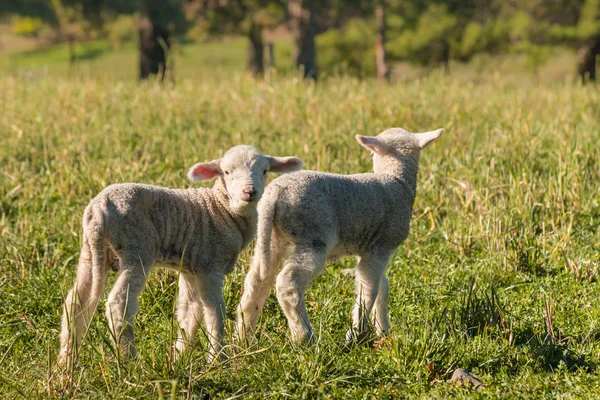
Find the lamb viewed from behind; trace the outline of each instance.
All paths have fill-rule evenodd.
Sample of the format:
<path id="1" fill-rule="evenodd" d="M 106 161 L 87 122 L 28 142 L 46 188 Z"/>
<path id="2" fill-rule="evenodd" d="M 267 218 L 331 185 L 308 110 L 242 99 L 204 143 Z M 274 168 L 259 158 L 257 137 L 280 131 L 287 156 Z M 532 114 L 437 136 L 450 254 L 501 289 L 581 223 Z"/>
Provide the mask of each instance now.
<path id="1" fill-rule="evenodd" d="M 357 298 L 352 315 L 353 325 L 347 336 L 348 340 L 363 337 L 368 331 L 370 315 L 378 333 L 389 331 L 388 306 L 388 282 L 385 276 L 386 265 L 398 247 L 408 236 L 413 205 L 415 198 L 420 150 L 439 137 L 443 130 L 414 134 L 399 128 L 391 128 L 374 137 L 356 135 L 359 143 L 373 154 L 374 173 L 342 175 L 312 171 L 302 171 L 279 177 L 268 186 L 259 205 L 258 236 L 251 267 L 245 279 L 244 292 L 238 310 L 237 333 L 242 340 L 255 329 L 256 322 L 276 276 L 276 287 L 278 300 L 287 318 L 293 339 L 298 342 L 311 341 L 313 336 L 305 305 L 304 294 L 311 281 L 323 271 L 327 257 L 357 255 L 359 260 L 355 274 Z M 277 276 L 279 265 L 288 253 L 283 268 Z"/>
<path id="2" fill-rule="evenodd" d="M 192 182 L 218 178 L 213 188 L 171 189 L 148 185 L 129 183 L 108 186 L 90 202 L 84 212 L 82 245 L 76 280 L 65 301 L 60 340 L 61 344 L 58 362 L 62 367 L 71 365 L 86 328 L 104 291 L 107 276 L 111 268 L 118 270 L 118 278 L 107 300 L 106 312 L 111 332 L 125 357 L 135 354 L 133 329 L 138 300 L 152 266 L 156 265 L 180 271 L 177 317 L 181 329 L 175 347 L 179 354 L 193 341 L 201 320 L 205 319 L 213 356 L 220 352 L 225 310 L 222 289 L 224 276 L 232 271 L 240 251 L 254 238 L 257 218 L 256 205 L 263 193 L 268 171 L 282 173 L 301 169 L 302 161 L 294 157 L 278 157 L 264 156 L 251 146 L 236 146 L 227 151 L 221 159 L 194 165 L 187 175 Z"/>

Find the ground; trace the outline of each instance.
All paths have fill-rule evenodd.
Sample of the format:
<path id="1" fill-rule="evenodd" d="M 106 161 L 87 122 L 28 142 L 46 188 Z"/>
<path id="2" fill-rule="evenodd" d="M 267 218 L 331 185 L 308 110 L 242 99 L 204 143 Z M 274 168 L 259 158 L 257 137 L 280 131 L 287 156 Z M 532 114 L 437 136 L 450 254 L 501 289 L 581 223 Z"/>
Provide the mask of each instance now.
<path id="1" fill-rule="evenodd" d="M 138 84 L 135 79 L 135 53 L 130 48 L 116 54 L 104 49 L 69 73 L 61 47 L 16 58 L 0 67 L 0 392 L 7 398 L 163 398 L 451 398 L 595 398 L 600 392 L 600 295 L 598 267 L 600 149 L 598 145 L 600 97 L 598 86 L 581 87 L 570 79 L 516 84 L 497 75 L 481 75 L 476 83 L 459 73 L 444 76 L 436 72 L 414 81 L 398 80 L 390 85 L 342 77 L 325 77 L 316 86 L 281 73 L 258 82 L 242 74 L 243 45 L 238 41 L 221 52 L 214 43 L 185 48 L 176 62 L 176 85 Z M 355 265 L 351 258 L 332 263 L 308 291 L 308 308 L 318 340 L 311 347 L 291 344 L 283 314 L 271 294 L 258 327 L 257 341 L 249 349 L 228 345 L 229 364 L 206 365 L 206 340 L 201 334 L 192 353 L 180 362 L 172 362 L 168 351 L 176 333 L 173 305 L 178 283 L 173 273 L 154 271 L 142 296 L 136 332 L 140 358 L 129 361 L 119 358 L 111 344 L 102 302 L 84 341 L 71 385 L 57 385 L 55 368 L 62 301 L 72 283 L 79 253 L 82 213 L 89 200 L 110 183 L 135 181 L 173 187 L 190 187 L 184 176 L 193 163 L 219 157 L 230 145 L 248 143 L 270 154 L 300 156 L 308 169 L 345 173 L 369 172 L 371 157 L 354 141 L 354 134 L 373 135 L 395 125 L 415 132 L 445 127 L 445 134 L 422 153 L 410 238 L 402 245 L 389 265 L 391 332 L 371 345 L 349 348 L 343 344 L 354 296 L 352 278 L 342 271 Z M 231 343 L 235 313 L 253 246 L 240 256 L 236 271 L 227 278 L 225 296 L 228 307 L 226 342 Z M 471 369 L 485 384 L 479 392 L 447 382 L 456 368 Z M 222 55 L 216 69 L 208 57 L 218 51 Z"/>

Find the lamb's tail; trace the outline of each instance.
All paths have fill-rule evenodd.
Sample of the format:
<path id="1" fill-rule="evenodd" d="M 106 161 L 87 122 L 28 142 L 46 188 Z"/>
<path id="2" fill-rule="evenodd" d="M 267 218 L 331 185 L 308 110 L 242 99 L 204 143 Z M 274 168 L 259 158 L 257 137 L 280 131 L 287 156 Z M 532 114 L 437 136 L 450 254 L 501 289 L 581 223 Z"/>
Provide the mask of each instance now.
<path id="1" fill-rule="evenodd" d="M 88 206 L 84 212 L 82 245 L 75 282 L 68 294 L 63 309 L 62 327 L 60 336 L 61 348 L 58 358 L 58 364 L 62 367 L 69 367 L 73 363 L 76 350 L 80 343 L 104 290 L 107 272 L 104 239 L 104 216 L 101 211 Z"/>
<path id="2" fill-rule="evenodd" d="M 110 259 L 107 254 L 107 250 L 105 240 L 107 233 L 107 204 L 96 205 L 89 205 L 84 212 L 82 223 L 83 231 L 83 242 L 82 251 L 79 268 L 83 270 L 79 271 L 85 275 L 89 273 L 95 280 L 98 278 L 104 278 L 108 272 Z"/>
<path id="3" fill-rule="evenodd" d="M 265 196 L 259 206 L 259 217 L 257 231 L 257 241 L 251 267 L 256 269 L 260 272 L 260 276 L 263 280 L 274 272 L 270 270 L 278 266 L 271 265 L 271 240 L 278 196 L 269 195 L 271 196 Z"/>

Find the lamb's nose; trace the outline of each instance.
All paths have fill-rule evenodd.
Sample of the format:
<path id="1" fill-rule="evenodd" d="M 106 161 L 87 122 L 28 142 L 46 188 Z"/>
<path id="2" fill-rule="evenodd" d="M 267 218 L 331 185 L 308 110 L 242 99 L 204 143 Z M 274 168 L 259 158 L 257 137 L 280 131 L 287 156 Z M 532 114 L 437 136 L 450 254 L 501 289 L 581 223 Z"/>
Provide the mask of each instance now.
<path id="1" fill-rule="evenodd" d="M 246 196 L 248 200 L 250 200 L 254 198 L 256 194 L 256 189 L 252 187 L 253 188 L 247 188 L 242 191 Z"/>

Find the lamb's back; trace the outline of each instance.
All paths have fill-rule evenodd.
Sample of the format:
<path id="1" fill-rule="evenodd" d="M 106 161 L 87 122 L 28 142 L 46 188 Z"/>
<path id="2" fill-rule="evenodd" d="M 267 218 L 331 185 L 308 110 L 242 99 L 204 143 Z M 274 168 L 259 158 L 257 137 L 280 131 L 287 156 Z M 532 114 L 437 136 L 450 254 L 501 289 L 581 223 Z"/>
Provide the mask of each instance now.
<path id="1" fill-rule="evenodd" d="M 142 250 L 152 252 L 157 261 L 166 263 L 179 262 L 182 258 L 199 267 L 215 262 L 225 262 L 219 258 L 243 246 L 243 235 L 231 221 L 232 217 L 220 207 L 212 189 L 207 188 L 193 189 L 173 189 L 150 185 L 133 183 L 108 185 L 88 206 L 94 215 L 102 214 L 104 235 L 115 250 L 133 251 Z"/>
<path id="2" fill-rule="evenodd" d="M 316 237 L 325 237 L 327 242 L 335 242 L 348 253 L 359 253 L 363 250 L 371 248 L 376 244 L 385 247 L 395 247 L 406 237 L 413 205 L 401 200 L 405 188 L 391 177 L 373 173 L 349 175 L 342 175 L 312 171 L 300 171 L 290 174 L 284 175 L 273 181 L 273 191 L 277 191 L 277 209 L 274 223 L 293 236 L 314 241 Z"/>

